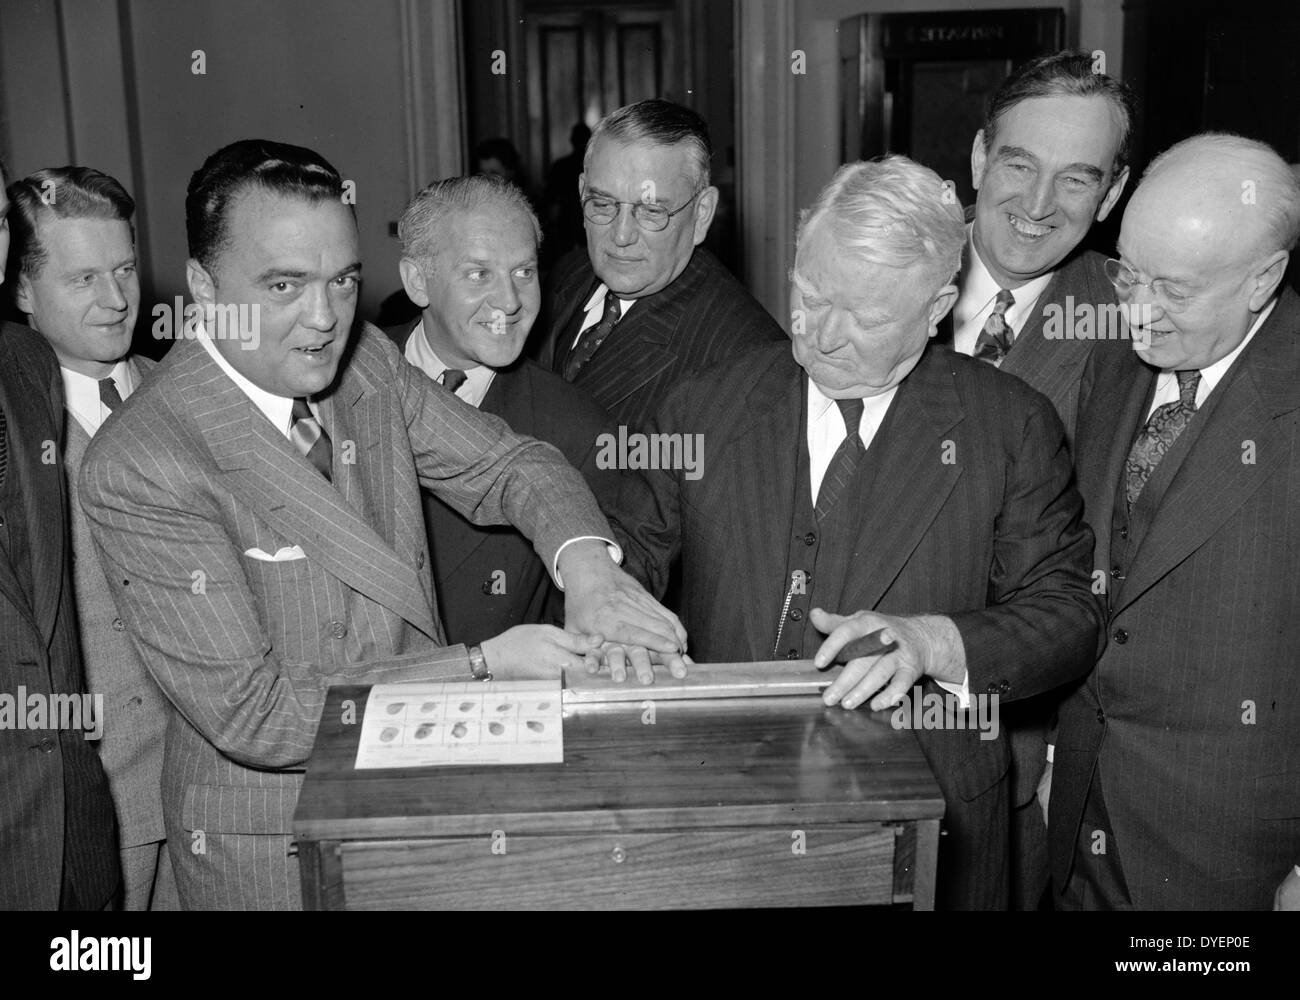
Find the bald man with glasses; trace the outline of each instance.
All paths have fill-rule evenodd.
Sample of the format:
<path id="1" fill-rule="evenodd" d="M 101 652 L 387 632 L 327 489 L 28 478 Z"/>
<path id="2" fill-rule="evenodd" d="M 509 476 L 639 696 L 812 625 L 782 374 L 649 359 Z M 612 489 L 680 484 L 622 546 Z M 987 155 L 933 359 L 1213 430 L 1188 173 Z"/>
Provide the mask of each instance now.
<path id="1" fill-rule="evenodd" d="M 537 353 L 542 364 L 590 393 L 617 423 L 638 431 L 668 392 L 687 375 L 759 344 L 785 339 L 780 326 L 702 244 L 714 217 L 719 192 L 710 183 L 711 146 L 706 125 L 692 110 L 661 100 L 648 100 L 617 109 L 598 124 L 586 148 L 579 188 L 587 245 L 562 259 L 551 278 L 545 297 L 545 335 Z"/>

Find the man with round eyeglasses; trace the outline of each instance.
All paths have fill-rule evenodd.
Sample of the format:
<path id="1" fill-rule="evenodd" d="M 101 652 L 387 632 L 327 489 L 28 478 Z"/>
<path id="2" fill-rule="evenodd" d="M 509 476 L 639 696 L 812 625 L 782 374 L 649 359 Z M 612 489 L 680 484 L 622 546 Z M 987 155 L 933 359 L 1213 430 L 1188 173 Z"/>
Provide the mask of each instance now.
<path id="1" fill-rule="evenodd" d="M 1105 645 L 1094 671 L 1061 707 L 1050 804 L 1049 841 L 1057 905 L 1069 909 L 1260 909 L 1300 907 L 1300 740 L 1300 679 L 1294 652 L 1300 645 L 1300 524 L 1295 515 L 1300 483 L 1300 299 L 1282 280 L 1300 231 L 1300 184 L 1282 159 L 1265 143 L 1225 134 L 1205 134 L 1182 141 L 1152 161 L 1124 214 L 1116 258 L 1105 269 L 1129 315 L 1131 340 L 1094 351 L 1085 370 L 1076 443 L 1076 472 L 1095 536 L 1094 581 L 1102 581 L 1108 607 Z"/>
<path id="2" fill-rule="evenodd" d="M 545 294 L 545 338 L 539 348 L 540 362 L 590 393 L 621 425 L 638 431 L 670 389 L 685 376 L 760 343 L 784 339 L 782 329 L 706 248 L 702 247 L 717 208 L 718 190 L 710 184 L 711 145 L 705 122 L 692 110 L 663 100 L 648 100 L 620 108 L 598 123 L 587 146 L 579 188 L 587 245 L 559 262 Z"/>

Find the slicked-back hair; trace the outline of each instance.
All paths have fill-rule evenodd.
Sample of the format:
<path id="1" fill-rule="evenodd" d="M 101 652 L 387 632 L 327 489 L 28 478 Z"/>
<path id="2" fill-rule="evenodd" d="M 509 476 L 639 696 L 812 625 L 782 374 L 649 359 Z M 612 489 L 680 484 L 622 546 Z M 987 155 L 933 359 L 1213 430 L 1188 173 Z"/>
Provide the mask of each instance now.
<path id="1" fill-rule="evenodd" d="M 213 153 L 191 177 L 186 195 L 186 225 L 188 254 L 210 272 L 219 254 L 229 241 L 228 218 L 231 203 L 246 187 L 255 186 L 278 195 L 303 199 L 313 203 L 334 199 L 343 200 L 343 181 L 337 170 L 319 154 L 307 148 L 263 139 L 247 139 L 234 142 Z"/>
<path id="2" fill-rule="evenodd" d="M 1300 240 L 1300 179 L 1273 147 L 1265 142 L 1226 132 L 1205 132 L 1183 139 L 1155 157 L 1143 173 L 1142 181 L 1156 174 L 1172 159 L 1192 155 L 1211 156 L 1236 160 L 1241 166 L 1242 181 L 1251 183 L 1254 200 L 1263 220 L 1269 243 L 1265 250 L 1270 253 L 1280 250 L 1292 251 Z"/>
<path id="3" fill-rule="evenodd" d="M 11 258 L 16 264 L 16 272 L 35 278 L 48 260 L 48 250 L 40 243 L 39 226 L 42 220 L 91 218 L 123 221 L 130 225 L 135 209 L 134 200 L 116 179 L 95 169 L 78 165 L 43 169 L 9 184 L 6 191 L 10 201 Z"/>
<path id="4" fill-rule="evenodd" d="M 1129 163 L 1131 140 L 1137 113 L 1137 97 L 1129 86 L 1106 74 L 1094 72 L 1094 57 L 1089 53 L 1078 50 L 1065 50 L 1055 54 L 1036 58 L 1014 70 L 991 97 L 987 106 L 983 130 L 985 150 L 990 151 L 999 119 L 1014 106 L 1028 99 L 1053 96 L 1103 97 L 1111 102 L 1119 117 L 1121 125 L 1121 137 L 1112 168 L 1112 179 Z"/>
<path id="5" fill-rule="evenodd" d="M 448 223 L 453 216 L 470 213 L 491 206 L 501 206 L 515 209 L 524 214 L 531 224 L 536 242 L 540 246 L 542 236 L 540 224 L 525 194 L 514 184 L 494 175 L 473 175 L 439 180 L 423 188 L 406 207 L 398 224 L 398 234 L 404 256 L 419 261 L 432 262 L 443 240 Z"/>
<path id="6" fill-rule="evenodd" d="M 713 150 L 707 124 L 695 111 L 681 105 L 660 99 L 650 99 L 624 106 L 610 113 L 598 123 L 586 145 L 583 162 L 584 173 L 589 171 L 592 154 L 598 139 L 605 137 L 626 144 L 645 142 L 655 146 L 673 146 L 685 144 L 695 188 L 699 190 L 709 186 Z"/>
<path id="7" fill-rule="evenodd" d="M 847 256 L 892 267 L 924 267 L 933 278 L 935 291 L 952 281 L 959 270 L 966 239 L 964 216 L 955 192 L 934 171 L 900 154 L 889 154 L 877 159 L 841 165 L 811 207 L 802 212 L 796 235 L 795 272 L 799 270 L 808 235 L 817 227 L 826 227 L 837 249 Z"/>

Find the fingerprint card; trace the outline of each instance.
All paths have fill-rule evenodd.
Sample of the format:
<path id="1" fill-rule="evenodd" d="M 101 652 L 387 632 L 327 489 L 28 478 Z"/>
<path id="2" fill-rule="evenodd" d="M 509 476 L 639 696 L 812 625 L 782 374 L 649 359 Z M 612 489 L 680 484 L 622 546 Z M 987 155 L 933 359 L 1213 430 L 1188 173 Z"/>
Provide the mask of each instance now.
<path id="1" fill-rule="evenodd" d="M 361 735 L 355 766 L 359 769 L 496 764 L 560 763 L 563 759 L 561 687 L 559 681 L 511 681 L 386 684 L 372 687 L 361 724 Z"/>

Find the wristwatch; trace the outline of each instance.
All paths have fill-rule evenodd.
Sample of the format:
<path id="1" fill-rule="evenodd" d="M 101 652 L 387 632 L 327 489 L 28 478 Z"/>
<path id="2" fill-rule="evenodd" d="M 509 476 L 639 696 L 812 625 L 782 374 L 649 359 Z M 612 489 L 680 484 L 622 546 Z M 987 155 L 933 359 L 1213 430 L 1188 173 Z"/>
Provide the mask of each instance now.
<path id="1" fill-rule="evenodd" d="M 467 648 L 470 661 L 471 673 L 474 680 L 487 681 L 492 680 L 492 674 L 489 669 L 484 655 L 480 645 L 472 645 Z"/>

